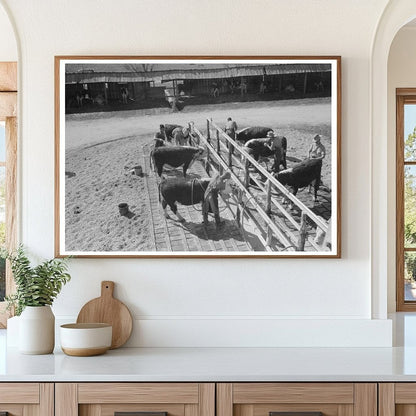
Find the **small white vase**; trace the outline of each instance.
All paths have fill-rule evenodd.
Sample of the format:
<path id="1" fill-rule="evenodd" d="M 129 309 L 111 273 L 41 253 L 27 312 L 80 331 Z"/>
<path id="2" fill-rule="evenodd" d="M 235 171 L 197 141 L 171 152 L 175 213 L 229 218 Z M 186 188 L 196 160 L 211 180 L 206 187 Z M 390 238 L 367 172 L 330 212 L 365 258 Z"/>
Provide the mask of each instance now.
<path id="1" fill-rule="evenodd" d="M 55 339 L 55 318 L 50 306 L 26 306 L 21 315 L 19 321 L 19 352 L 26 354 L 48 354 L 53 352 Z"/>

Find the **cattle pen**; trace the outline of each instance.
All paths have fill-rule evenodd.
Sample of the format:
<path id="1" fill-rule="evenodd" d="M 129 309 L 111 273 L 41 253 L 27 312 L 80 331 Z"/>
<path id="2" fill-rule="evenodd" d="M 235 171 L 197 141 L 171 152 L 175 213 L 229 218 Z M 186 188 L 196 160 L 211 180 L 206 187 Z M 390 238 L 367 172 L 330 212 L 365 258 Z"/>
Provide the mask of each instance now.
<path id="1" fill-rule="evenodd" d="M 66 247 L 71 251 L 97 251 L 105 253 L 112 250 L 130 255 L 196 257 L 202 256 L 287 257 L 326 257 L 331 255 L 331 247 L 317 238 L 317 234 L 329 229 L 336 230 L 338 187 L 332 192 L 335 177 L 332 163 L 334 154 L 327 115 L 330 102 L 324 99 L 306 101 L 267 103 L 263 106 L 248 104 L 202 106 L 184 113 L 171 113 L 167 110 L 150 114 L 142 112 L 104 113 L 68 117 L 68 147 L 66 152 L 65 211 Z M 205 147 L 204 158 L 196 161 L 188 168 L 185 180 L 191 182 L 214 177 L 216 172 L 230 170 L 234 176 L 227 181 L 233 185 L 228 198 L 218 197 L 220 225 L 213 218 L 204 226 L 200 203 L 189 205 L 178 203 L 178 209 L 185 222 L 180 221 L 168 205 L 166 218 L 159 198 L 158 185 L 161 180 L 184 180 L 183 169 L 168 164 L 163 168 L 162 179 L 150 168 L 150 157 L 153 147 L 156 127 L 161 123 L 188 126 L 191 119 L 193 144 Z M 269 171 L 272 160 L 267 158 L 268 167 L 253 154 L 247 154 L 239 141 L 228 140 L 222 125 L 230 114 L 242 128 L 249 126 L 269 126 L 279 135 L 287 138 L 287 160 L 289 171 L 307 156 L 308 146 L 315 132 L 322 135 L 329 157 L 324 160 L 317 202 L 305 187 L 294 196 Z M 127 203 L 129 208 L 128 217 L 119 213 L 119 203 Z M 285 197 L 292 204 L 293 208 L 282 201 Z M 174 145 L 168 139 L 164 144 L 168 147 Z M 134 168 L 142 166 L 141 174 Z M 81 134 L 87 129 L 88 135 Z"/>
<path id="2" fill-rule="evenodd" d="M 292 252 L 306 251 L 317 252 L 325 250 L 312 238 L 319 233 L 328 234 L 329 224 L 320 216 L 316 214 L 299 199 L 291 193 L 270 173 L 264 168 L 234 140 L 230 137 L 211 119 L 207 119 L 207 130 L 206 137 L 199 129 L 192 127 L 194 144 L 203 144 L 208 150 L 206 168 L 208 174 L 210 170 L 221 173 L 229 169 L 235 190 L 231 196 L 232 202 L 224 201 L 232 212 L 240 228 L 244 231 L 244 221 L 250 221 L 251 226 L 255 228 L 257 236 L 267 252 L 283 251 Z M 284 201 L 290 201 L 290 208 L 286 206 Z"/>

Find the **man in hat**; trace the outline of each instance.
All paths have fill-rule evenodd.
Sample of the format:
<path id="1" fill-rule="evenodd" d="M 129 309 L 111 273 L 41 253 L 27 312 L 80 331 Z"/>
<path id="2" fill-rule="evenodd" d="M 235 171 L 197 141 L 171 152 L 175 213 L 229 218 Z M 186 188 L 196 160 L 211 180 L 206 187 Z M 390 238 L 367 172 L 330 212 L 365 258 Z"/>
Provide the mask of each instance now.
<path id="1" fill-rule="evenodd" d="M 312 143 L 309 149 L 308 156 L 308 158 L 313 159 L 324 159 L 326 155 L 326 151 L 325 148 L 321 142 L 321 137 L 320 135 L 316 135 L 313 139 Z"/>

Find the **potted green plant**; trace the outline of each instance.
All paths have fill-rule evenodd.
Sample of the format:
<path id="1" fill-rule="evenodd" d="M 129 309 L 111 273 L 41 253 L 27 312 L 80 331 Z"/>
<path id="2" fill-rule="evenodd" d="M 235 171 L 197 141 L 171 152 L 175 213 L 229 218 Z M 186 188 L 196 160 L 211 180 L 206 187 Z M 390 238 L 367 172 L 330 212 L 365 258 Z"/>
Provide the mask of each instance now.
<path id="1" fill-rule="evenodd" d="M 44 354 L 51 353 L 54 348 L 54 341 L 55 319 L 51 307 L 53 302 L 63 287 L 70 279 L 68 269 L 67 258 L 46 260 L 36 266 L 32 266 L 23 246 L 19 246 L 15 251 L 6 253 L 6 257 L 10 262 L 11 268 L 16 286 L 16 292 L 5 298 L 9 309 L 14 309 L 15 315 L 19 316 L 19 351 L 27 354 Z"/>

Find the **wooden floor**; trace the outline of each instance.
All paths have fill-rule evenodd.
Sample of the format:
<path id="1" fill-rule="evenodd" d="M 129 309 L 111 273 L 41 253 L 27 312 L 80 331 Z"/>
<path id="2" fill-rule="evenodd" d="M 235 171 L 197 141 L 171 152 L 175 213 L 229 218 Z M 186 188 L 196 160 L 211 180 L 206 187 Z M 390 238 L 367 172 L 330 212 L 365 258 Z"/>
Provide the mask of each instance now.
<path id="1" fill-rule="evenodd" d="M 216 227 L 213 216 L 209 216 L 209 224 L 206 228 L 202 222 L 201 205 L 187 206 L 178 205 L 178 212 L 186 219 L 185 223 L 179 222 L 174 214 L 168 209 L 170 219 L 165 219 L 159 199 L 158 185 L 160 181 L 159 176 L 150 168 L 150 159 L 151 145 L 145 145 L 142 149 L 142 164 L 145 170 L 145 178 L 151 215 L 151 223 L 153 231 L 152 242 L 155 251 L 183 252 L 234 252 L 265 251 L 257 236 L 258 230 L 247 220 L 243 221 L 243 233 L 235 221 L 236 207 L 231 205 L 227 207 L 223 200 L 219 198 L 220 215 L 224 225 L 220 228 Z M 307 188 L 299 190 L 297 198 L 315 213 L 327 220 L 331 217 L 331 190 L 323 184 L 318 191 L 318 198 L 319 202 L 315 203 L 313 199 L 313 189 L 310 194 Z M 271 217 L 277 225 L 281 224 L 281 229 L 289 229 L 295 236 L 300 234 L 280 211 L 272 207 Z M 208 177 L 204 167 L 200 162 L 195 162 L 187 174 L 188 179 Z M 183 178 L 182 168 L 175 169 L 164 166 L 164 175 L 170 177 Z M 243 181 L 244 174 L 241 169 L 241 165 L 234 155 L 233 160 L 233 172 Z M 264 194 L 257 192 L 255 187 L 250 187 L 253 197 L 265 206 Z M 279 251 L 288 249 L 279 241 L 274 238 L 271 245 L 272 250 Z M 308 236 L 313 239 L 316 232 L 316 226 L 311 222 L 308 226 Z M 288 208 L 294 219 L 300 223 L 300 211 Z M 315 251 L 307 239 L 305 246 L 305 251 Z M 258 215 L 257 220 L 262 229 L 267 229 Z M 244 205 L 246 210 L 252 210 L 256 214 L 249 203 Z M 223 160 L 227 160 L 227 153 L 222 154 Z M 275 195 L 280 201 L 281 195 Z"/>
<path id="2" fill-rule="evenodd" d="M 223 225 L 217 229 L 213 216 L 209 216 L 209 225 L 205 228 L 202 221 L 201 205 L 187 206 L 178 205 L 178 211 L 185 218 L 186 222 L 182 223 L 178 221 L 173 213 L 168 209 L 171 219 L 165 219 L 159 200 L 158 184 L 160 180 L 158 176 L 150 167 L 150 145 L 144 145 L 142 151 L 145 170 L 145 178 L 147 185 L 153 231 L 153 235 L 155 251 L 166 251 L 230 252 L 247 252 L 252 250 L 251 246 L 247 243 L 236 222 L 231 211 L 219 197 L 219 203 L 220 215 Z M 208 177 L 207 173 L 200 162 L 195 162 L 187 174 L 189 179 L 195 178 Z M 182 168 L 172 169 L 165 167 L 164 174 L 169 177 L 183 177 Z"/>

